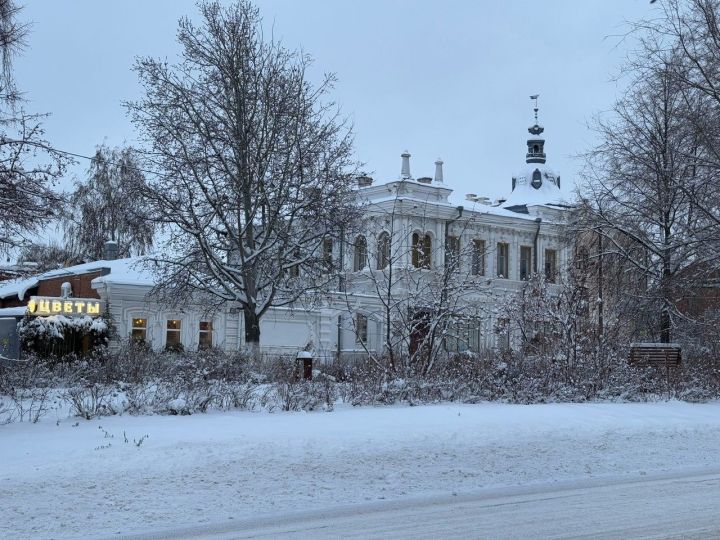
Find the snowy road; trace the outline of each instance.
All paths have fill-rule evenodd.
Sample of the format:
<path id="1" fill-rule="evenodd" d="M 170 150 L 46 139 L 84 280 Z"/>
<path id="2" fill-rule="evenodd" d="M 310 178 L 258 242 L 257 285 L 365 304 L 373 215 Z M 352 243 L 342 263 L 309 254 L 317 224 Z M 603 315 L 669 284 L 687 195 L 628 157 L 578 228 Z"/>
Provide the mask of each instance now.
<path id="1" fill-rule="evenodd" d="M 124 537 L 174 529 L 173 538 L 195 526 L 201 535 L 235 538 L 241 530 L 261 536 L 400 536 L 428 537 L 513 535 L 538 537 L 589 532 L 599 535 L 637 536 L 630 528 L 659 523 L 656 533 L 698 530 L 699 537 L 720 537 L 713 521 L 720 512 L 719 486 L 720 403 L 694 404 L 662 402 L 642 404 L 587 403 L 521 406 L 496 404 L 463 405 L 455 404 L 416 407 L 340 408 L 332 413 L 261 413 L 235 412 L 185 416 L 117 416 L 86 421 L 66 418 L 48 419 L 39 423 L 0 426 L 0 538 L 24 539 Z M 689 472 L 706 474 L 705 478 L 685 479 Z"/>
<path id="2" fill-rule="evenodd" d="M 637 481 L 603 481 L 537 486 L 530 488 L 500 488 L 474 494 L 418 499 L 289 514 L 208 526 L 169 530 L 157 533 L 120 538 L 127 540 L 156 540 L 170 538 L 181 540 L 210 539 L 216 540 L 262 538 L 382 538 L 405 539 L 430 538 L 541 538 L 664 539 L 668 538 L 701 539 L 720 538 L 720 472 L 709 474 L 663 474 Z"/>

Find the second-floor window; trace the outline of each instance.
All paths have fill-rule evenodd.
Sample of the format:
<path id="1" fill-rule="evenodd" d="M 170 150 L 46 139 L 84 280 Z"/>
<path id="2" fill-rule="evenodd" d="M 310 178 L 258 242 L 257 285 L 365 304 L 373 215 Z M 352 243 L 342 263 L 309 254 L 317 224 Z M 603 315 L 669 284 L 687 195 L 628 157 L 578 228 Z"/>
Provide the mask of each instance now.
<path id="1" fill-rule="evenodd" d="M 333 265 L 333 242 L 332 238 L 324 238 L 322 246 L 323 254 L 323 264 L 327 269 L 331 269 Z"/>
<path id="2" fill-rule="evenodd" d="M 498 243 L 497 246 L 496 256 L 497 262 L 497 277 L 502 278 L 508 278 L 509 272 L 508 273 L 509 265 L 509 245 L 506 243 Z"/>
<path id="3" fill-rule="evenodd" d="M 520 246 L 520 280 L 528 280 L 532 271 L 532 248 L 529 246 Z"/>
<path id="4" fill-rule="evenodd" d="M 460 259 L 460 238 L 456 236 L 448 236 L 446 243 L 445 264 L 448 269 L 457 270 L 459 265 Z"/>
<path id="5" fill-rule="evenodd" d="M 288 268 L 287 273 L 288 277 L 295 278 L 299 277 L 300 270 L 300 266 L 299 262 L 301 254 L 300 249 L 296 247 L 292 251 L 292 260 L 293 264 Z"/>
<path id="6" fill-rule="evenodd" d="M 545 256 L 544 271 L 547 281 L 551 283 L 555 283 L 556 279 L 557 269 L 557 250 L 547 249 L 545 251 Z"/>
<path id="7" fill-rule="evenodd" d="M 354 252 L 354 258 L 353 271 L 359 271 L 367 266 L 367 242 L 365 236 L 360 235 L 355 239 Z"/>
<path id="8" fill-rule="evenodd" d="M 416 268 L 430 268 L 431 264 L 431 259 L 432 241 L 429 234 L 421 235 L 418 233 L 413 233 L 412 238 L 412 265 Z"/>
<path id="9" fill-rule="evenodd" d="M 471 275 L 481 276 L 485 276 L 485 251 L 486 249 L 484 240 L 477 239 L 473 240 L 473 245 L 471 267 Z"/>
<path id="10" fill-rule="evenodd" d="M 390 262 L 390 237 L 387 232 L 383 232 L 378 236 L 377 243 L 377 269 L 382 270 L 386 268 Z"/>

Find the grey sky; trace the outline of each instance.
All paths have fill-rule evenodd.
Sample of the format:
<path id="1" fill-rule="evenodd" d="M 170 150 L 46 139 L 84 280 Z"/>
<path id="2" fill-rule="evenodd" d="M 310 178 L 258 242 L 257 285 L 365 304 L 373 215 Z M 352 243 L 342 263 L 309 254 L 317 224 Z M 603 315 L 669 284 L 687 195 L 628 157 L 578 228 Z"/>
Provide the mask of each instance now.
<path id="1" fill-rule="evenodd" d="M 262 0 L 257 2 L 267 23 L 289 48 L 301 47 L 315 57 L 317 72 L 333 71 L 340 77 L 334 96 L 355 124 L 357 156 L 377 180 L 394 179 L 400 171 L 400 153 L 407 148 L 412 154 L 411 169 L 414 176 L 432 175 L 437 156 L 445 161 L 445 182 L 457 192 L 495 197 L 509 193 L 511 176 L 524 164 L 526 129 L 532 122 L 530 94 L 540 93 L 540 121 L 546 127 L 548 164 L 561 173 L 565 186 L 575 177 L 580 164 L 571 157 L 593 143 L 585 122 L 596 112 L 609 107 L 620 88 L 610 78 L 618 72 L 627 46 L 617 37 L 626 31 L 625 22 L 652 15 L 654 8 L 648 0 L 456 1 L 367 0 L 352 2 L 332 1 Z M 186 0 L 58 1 L 28 0 L 21 18 L 34 22 L 26 51 L 16 61 L 16 72 L 30 111 L 53 113 L 46 123 L 48 140 L 61 149 L 92 155 L 95 145 L 105 140 L 109 144 L 133 143 L 134 134 L 120 101 L 138 96 L 137 78 L 130 69 L 136 54 L 173 59 L 179 50 L 175 42 L 176 20 L 183 15 L 198 16 L 194 2 Z M 82 175 L 88 166 L 83 161 L 72 172 Z"/>

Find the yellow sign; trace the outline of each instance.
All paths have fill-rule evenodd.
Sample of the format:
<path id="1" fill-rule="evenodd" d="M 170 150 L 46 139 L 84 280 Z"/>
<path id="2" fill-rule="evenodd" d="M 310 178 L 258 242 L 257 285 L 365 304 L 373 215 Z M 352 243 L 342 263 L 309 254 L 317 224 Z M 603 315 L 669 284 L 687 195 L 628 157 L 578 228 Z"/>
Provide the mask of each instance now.
<path id="1" fill-rule="evenodd" d="M 49 315 L 82 315 L 99 316 L 101 312 L 102 302 L 95 299 L 46 297 L 32 296 L 27 306 L 28 313 L 32 315 L 44 316 Z"/>

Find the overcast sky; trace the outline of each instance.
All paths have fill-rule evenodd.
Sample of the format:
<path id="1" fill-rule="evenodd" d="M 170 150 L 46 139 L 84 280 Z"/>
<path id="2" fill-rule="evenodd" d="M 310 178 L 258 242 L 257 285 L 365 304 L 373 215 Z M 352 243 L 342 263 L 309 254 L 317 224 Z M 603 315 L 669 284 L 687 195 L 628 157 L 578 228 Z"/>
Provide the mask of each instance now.
<path id="1" fill-rule="evenodd" d="M 437 156 L 445 160 L 445 181 L 455 191 L 497 197 L 509 193 L 511 176 L 524 165 L 526 130 L 532 122 L 531 94 L 540 93 L 540 121 L 546 127 L 548 164 L 561 173 L 565 186 L 574 180 L 581 164 L 573 157 L 593 144 L 585 123 L 597 112 L 609 108 L 622 86 L 614 81 L 629 46 L 618 37 L 627 31 L 627 22 L 654 14 L 649 0 L 472 0 L 388 0 L 334 1 L 261 0 L 257 3 L 266 22 L 289 48 L 301 47 L 315 58 L 317 72 L 335 72 L 339 79 L 334 96 L 355 125 L 357 156 L 378 182 L 396 178 L 400 171 L 400 155 L 405 148 L 411 152 L 412 176 L 432 175 Z M 92 156 L 95 146 L 105 140 L 110 146 L 133 142 L 135 134 L 120 102 L 138 97 L 137 75 L 130 70 L 136 55 L 174 59 L 178 52 L 175 36 L 179 16 L 198 17 L 195 2 L 183 0 L 74 0 L 70 2 L 28 0 L 20 18 L 33 22 L 26 50 L 15 63 L 19 85 L 26 93 L 28 111 L 49 113 L 46 136 L 58 148 Z M 87 168 L 85 161 L 71 170 L 81 177 Z"/>

